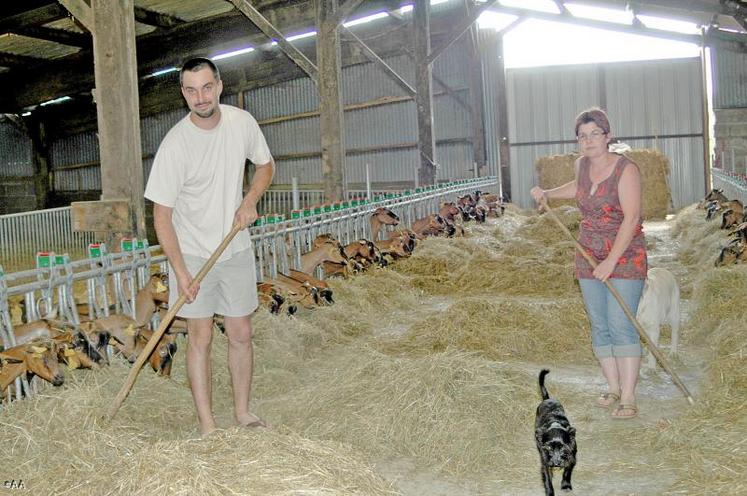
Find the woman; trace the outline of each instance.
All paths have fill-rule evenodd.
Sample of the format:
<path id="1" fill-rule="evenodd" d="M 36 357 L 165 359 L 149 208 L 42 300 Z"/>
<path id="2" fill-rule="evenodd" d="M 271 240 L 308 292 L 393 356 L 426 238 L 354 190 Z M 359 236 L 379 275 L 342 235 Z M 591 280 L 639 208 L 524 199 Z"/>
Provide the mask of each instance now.
<path id="1" fill-rule="evenodd" d="M 530 193 L 538 204 L 543 199 L 569 199 L 575 197 L 582 215 L 579 242 L 599 264 L 595 269 L 578 253 L 576 253 L 576 272 L 591 325 L 593 350 L 600 364 L 609 389 L 597 399 L 597 407 L 614 408 L 610 416 L 615 419 L 634 418 L 638 413 L 635 396 L 642 351 L 638 333 L 606 286 L 605 281 L 609 281 L 622 297 L 635 316 L 647 272 L 647 257 L 642 229 L 640 172 L 637 165 L 625 157 L 608 151 L 608 145 L 611 140 L 610 127 L 606 113 L 598 108 L 591 108 L 581 113 L 576 119 L 576 134 L 582 155 L 575 163 L 575 179 L 559 187 L 547 191 L 535 186 Z"/>

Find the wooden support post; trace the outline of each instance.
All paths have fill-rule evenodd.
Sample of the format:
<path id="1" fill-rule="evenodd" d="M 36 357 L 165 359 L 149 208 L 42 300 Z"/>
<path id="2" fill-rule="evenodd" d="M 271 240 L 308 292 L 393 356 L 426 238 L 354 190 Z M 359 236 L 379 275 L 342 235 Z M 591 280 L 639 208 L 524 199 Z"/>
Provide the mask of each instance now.
<path id="1" fill-rule="evenodd" d="M 495 42 L 488 45 L 488 49 L 495 50 L 494 55 L 489 58 L 495 61 L 490 70 L 495 71 L 490 81 L 495 81 L 495 106 L 494 111 L 498 132 L 500 163 L 498 170 L 498 175 L 501 182 L 501 189 L 504 195 L 511 195 L 511 154 L 510 143 L 508 139 L 508 98 L 506 94 L 506 68 L 504 63 L 503 50 L 503 35 L 499 35 L 495 37 Z"/>
<path id="2" fill-rule="evenodd" d="M 341 49 L 338 29 L 338 0 L 317 0 L 317 40 L 318 88 L 320 95 L 320 127 L 321 133 L 322 167 L 325 201 L 341 201 L 344 193 L 343 189 L 344 159 L 345 155 L 344 138 L 343 107 L 341 89 Z"/>
<path id="3" fill-rule="evenodd" d="M 474 161 L 477 165 L 478 171 L 484 170 L 486 166 L 485 131 L 483 105 L 484 98 L 483 89 L 483 81 L 482 66 L 479 54 L 479 44 L 477 40 L 478 33 L 474 33 L 471 39 L 469 58 L 468 62 L 469 68 L 469 73 L 471 117 L 473 134 L 473 153 Z"/>
<path id="4" fill-rule="evenodd" d="M 34 186 L 36 198 L 36 208 L 40 210 L 47 208 L 50 185 L 50 181 L 48 161 L 48 145 L 46 137 L 46 131 L 43 123 L 39 121 L 31 121 L 28 126 L 29 134 L 32 141 L 32 158 L 34 173 Z"/>
<path id="5" fill-rule="evenodd" d="M 431 185 L 436 183 L 436 148 L 433 130 L 433 120 L 432 111 L 433 103 L 431 79 L 431 67 L 427 60 L 430 52 L 430 27 L 429 23 L 430 11 L 430 2 L 426 0 L 416 0 L 413 18 L 413 38 L 414 46 L 413 53 L 416 60 L 416 102 L 418 117 L 420 168 L 418 172 L 418 185 Z"/>
<path id="6" fill-rule="evenodd" d="M 140 128 L 134 10 L 133 0 L 92 0 L 94 48 L 94 64 L 96 87 L 95 94 L 101 162 L 102 200 L 121 200 L 130 202 L 131 223 L 130 233 L 140 237 L 146 237 L 143 191 L 143 172 Z"/>

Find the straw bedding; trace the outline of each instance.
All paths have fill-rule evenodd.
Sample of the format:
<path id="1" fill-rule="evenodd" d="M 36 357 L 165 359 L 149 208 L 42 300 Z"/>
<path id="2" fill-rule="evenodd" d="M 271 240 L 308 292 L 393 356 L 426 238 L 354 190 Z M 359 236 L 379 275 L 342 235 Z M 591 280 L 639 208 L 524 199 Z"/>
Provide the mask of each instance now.
<path id="1" fill-rule="evenodd" d="M 706 385 L 694 406 L 680 417 L 661 423 L 652 439 L 638 434 L 639 441 L 648 443 L 649 447 L 666 453 L 670 465 L 677 471 L 678 479 L 666 494 L 697 494 L 730 495 L 747 493 L 747 486 L 743 474 L 747 473 L 747 447 L 744 442 L 747 434 L 747 361 L 744 354 L 747 349 L 747 336 L 744 332 L 744 323 L 747 319 L 747 309 L 735 295 L 744 294 L 747 289 L 747 266 L 707 270 L 695 283 L 692 318 L 686 329 L 694 345 L 708 352 Z"/>
<path id="2" fill-rule="evenodd" d="M 560 363 L 570 361 L 588 363 L 593 362 L 587 336 L 589 328 L 581 299 L 577 297 L 539 301 L 535 298 L 515 299 L 476 297 L 467 297 L 458 300 L 445 313 L 434 315 L 413 325 L 408 333 L 396 342 L 388 343 L 383 348 L 390 351 L 415 355 L 439 353 L 452 349 L 472 351 L 492 360 L 518 359 L 532 361 L 546 350 L 552 350 L 552 359 Z"/>
<path id="3" fill-rule="evenodd" d="M 697 393 L 698 404 L 676 416 L 661 419 L 655 425 L 609 422 L 605 412 L 589 407 L 599 373 L 590 351 L 587 321 L 573 273 L 573 248 L 546 216 L 530 216 L 509 208 L 504 217 L 470 228 L 468 239 L 425 239 L 411 258 L 347 281 L 331 281 L 337 304 L 292 318 L 259 311 L 254 318 L 255 369 L 252 409 L 275 425 L 272 431 L 233 428 L 226 339 L 216 334 L 213 344 L 213 397 L 219 432 L 200 440 L 184 365 L 185 340 L 181 339 L 171 378 L 163 380 L 144 368 L 129 397 L 111 425 L 101 419 L 129 369 L 120 359 L 98 371 L 72 371 L 62 388 L 46 387 L 36 397 L 0 410 L 0 466 L 13 468 L 5 477 L 23 477 L 34 494 L 161 494 L 374 495 L 399 494 L 397 487 L 379 473 L 381 460 L 411 460 L 417 468 L 470 484 L 476 494 L 533 493 L 541 489 L 532 429 L 537 402 L 536 376 L 540 366 L 551 365 L 550 393 L 562 400 L 578 430 L 582 458 L 573 481 L 581 494 L 608 494 L 612 486 L 644 494 L 736 494 L 747 491 L 741 476 L 747 471 L 745 437 L 745 307 L 738 298 L 747 291 L 747 266 L 716 270 L 711 264 L 686 266 L 685 293 L 693 293 L 692 315 L 683 332 L 684 346 L 706 350 L 706 375 Z M 696 224 L 699 214 L 685 209 L 678 217 L 679 234 L 681 251 L 704 236 L 690 233 L 710 226 Z M 578 227 L 578 211 L 565 207 L 556 210 L 571 231 Z M 426 486 L 410 494 L 432 494 Z"/>

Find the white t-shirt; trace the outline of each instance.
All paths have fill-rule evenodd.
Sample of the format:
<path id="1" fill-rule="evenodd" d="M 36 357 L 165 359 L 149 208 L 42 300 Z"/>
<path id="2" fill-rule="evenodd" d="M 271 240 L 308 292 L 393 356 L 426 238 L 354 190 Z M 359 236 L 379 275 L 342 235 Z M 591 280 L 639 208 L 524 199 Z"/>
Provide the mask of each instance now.
<path id="1" fill-rule="evenodd" d="M 242 200 L 242 179 L 246 158 L 258 165 L 268 164 L 272 158 L 264 137 L 255 119 L 247 112 L 238 108 L 220 104 L 221 117 L 218 125 L 210 130 L 201 129 L 193 123 L 188 115 L 176 124 L 166 135 L 157 152 L 145 191 L 145 197 L 154 202 L 173 209 L 172 221 L 183 253 L 208 259 L 231 230 L 234 216 Z M 248 230 L 241 230 L 217 261 L 228 260 L 236 253 L 251 247 Z"/>

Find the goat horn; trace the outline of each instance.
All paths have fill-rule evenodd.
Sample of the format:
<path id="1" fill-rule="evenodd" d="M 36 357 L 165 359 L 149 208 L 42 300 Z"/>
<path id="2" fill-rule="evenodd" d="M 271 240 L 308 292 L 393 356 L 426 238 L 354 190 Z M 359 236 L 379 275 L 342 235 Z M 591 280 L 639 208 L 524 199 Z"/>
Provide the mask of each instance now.
<path id="1" fill-rule="evenodd" d="M 41 347 L 33 345 L 29 347 L 30 348 L 34 354 L 38 354 L 40 355 L 48 351 L 48 348 L 44 347 Z"/>

